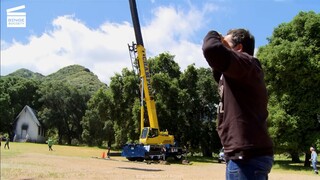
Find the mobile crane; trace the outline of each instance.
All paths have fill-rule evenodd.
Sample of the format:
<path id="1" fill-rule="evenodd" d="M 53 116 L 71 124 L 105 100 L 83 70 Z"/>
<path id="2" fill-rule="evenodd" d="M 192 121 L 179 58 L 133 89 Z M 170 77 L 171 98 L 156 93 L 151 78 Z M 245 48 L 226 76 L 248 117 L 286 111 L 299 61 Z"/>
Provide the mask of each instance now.
<path id="1" fill-rule="evenodd" d="M 181 160 L 185 152 L 183 148 L 176 146 L 173 135 L 169 135 L 168 131 L 160 131 L 157 116 L 155 102 L 152 88 L 151 83 L 151 78 L 149 66 L 147 62 L 146 53 L 143 42 L 139 20 L 137 10 L 136 4 L 135 0 L 129 0 L 130 7 L 132 20 L 136 39 L 136 44 L 132 43 L 132 46 L 129 45 L 129 51 L 134 54 L 134 60 L 137 61 L 140 78 L 140 85 L 141 103 L 140 107 L 141 119 L 140 118 L 141 130 L 140 135 L 139 144 L 126 144 L 123 148 L 121 155 L 125 157 L 130 161 L 134 161 L 155 160 L 164 159 L 168 157 L 173 157 L 176 159 Z M 147 114 L 147 118 L 149 121 L 149 127 L 144 127 L 145 115 L 145 109 L 144 104 L 146 104 Z"/>

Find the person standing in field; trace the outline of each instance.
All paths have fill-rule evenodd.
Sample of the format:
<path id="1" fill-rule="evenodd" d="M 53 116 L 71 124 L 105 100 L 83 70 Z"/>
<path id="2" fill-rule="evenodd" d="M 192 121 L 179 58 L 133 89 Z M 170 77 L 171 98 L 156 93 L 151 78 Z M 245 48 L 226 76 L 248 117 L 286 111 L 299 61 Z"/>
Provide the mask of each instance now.
<path id="1" fill-rule="evenodd" d="M 48 146 L 49 150 L 49 151 L 53 151 L 52 147 L 53 145 L 53 141 L 50 137 L 47 141 Z"/>
<path id="2" fill-rule="evenodd" d="M 204 39 L 202 48 L 204 56 L 209 65 L 213 69 L 214 79 L 218 82 L 220 101 L 218 108 L 218 114 L 217 129 L 224 151 L 226 163 L 226 179 L 231 180 L 235 179 L 240 180 L 252 179 L 267 180 L 273 164 L 273 143 L 268 133 L 267 126 L 267 119 L 268 115 L 267 106 L 268 99 L 267 92 L 264 80 L 264 74 L 259 60 L 253 56 L 254 52 L 255 41 L 253 36 L 248 30 L 242 29 L 233 29 L 228 32 L 225 37 L 216 31 L 209 31 Z"/>
<path id="3" fill-rule="evenodd" d="M 111 147 L 109 145 L 107 148 L 107 158 L 110 159 L 110 155 Z"/>
<path id="4" fill-rule="evenodd" d="M 9 144 L 10 140 L 9 136 L 6 136 L 6 142 L 4 146 L 4 148 L 5 150 L 7 146 L 8 149 L 10 149 Z"/>
<path id="5" fill-rule="evenodd" d="M 315 148 L 311 147 L 310 146 L 311 155 L 311 159 L 310 160 L 312 164 L 313 169 L 315 174 L 318 174 L 317 165 L 317 154 L 315 150 Z"/>

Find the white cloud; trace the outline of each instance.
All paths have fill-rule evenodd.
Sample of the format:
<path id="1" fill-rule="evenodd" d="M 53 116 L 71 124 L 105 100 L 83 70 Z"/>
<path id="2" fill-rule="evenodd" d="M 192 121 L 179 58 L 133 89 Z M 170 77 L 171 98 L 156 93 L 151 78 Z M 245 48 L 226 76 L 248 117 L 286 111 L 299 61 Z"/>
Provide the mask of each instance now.
<path id="1" fill-rule="evenodd" d="M 133 33 L 127 33 L 132 31 L 130 24 L 125 22 L 121 24 L 114 24 L 106 22 L 97 29 L 90 29 L 81 22 L 72 16 L 63 16 L 56 18 L 53 22 L 53 30 L 44 33 L 38 37 L 33 36 L 29 38 L 29 42 L 26 44 L 17 43 L 15 42 L 5 49 L 1 51 L 2 60 L 1 64 L 3 69 L 7 67 L 25 68 L 47 75 L 54 72 L 63 67 L 74 64 L 79 64 L 88 68 L 97 75 L 101 81 L 108 82 L 110 77 L 116 72 L 118 72 L 125 67 L 129 67 L 130 61 L 128 56 L 127 43 L 133 40 Z M 8 46 L 6 42 L 1 42 L 1 44 L 5 44 Z"/>
<path id="2" fill-rule="evenodd" d="M 74 64 L 79 64 L 88 68 L 99 77 L 101 81 L 108 83 L 115 72 L 119 72 L 126 67 L 131 69 L 131 64 L 127 44 L 135 40 L 131 23 L 126 22 L 118 23 L 114 23 L 106 22 L 96 29 L 92 29 L 88 27 L 82 22 L 73 16 L 67 15 L 58 17 L 52 21 L 53 28 L 39 36 L 33 36 L 29 37 L 29 42 L 25 44 L 13 41 L 12 43 L 1 41 L 1 63 L 2 69 L 9 69 L 16 70 L 20 68 L 25 68 L 47 75 L 52 73 L 63 67 Z M 208 12 L 215 10 L 214 6 L 206 6 L 202 9 L 193 8 L 191 4 L 189 10 L 184 10 L 172 7 L 160 7 L 154 11 L 154 17 L 145 27 L 141 27 L 146 48 L 148 52 L 147 56 L 151 57 L 163 52 L 168 52 L 176 56 L 176 60 L 182 69 L 193 63 L 199 66 L 208 66 L 203 58 L 201 48 L 201 42 L 192 42 L 196 32 L 204 26 L 204 15 Z"/>
<path id="3" fill-rule="evenodd" d="M 201 48 L 201 41 L 202 39 L 197 42 L 193 42 L 192 38 L 193 39 L 198 31 L 206 25 L 205 15 L 209 12 L 218 10 L 218 7 L 212 4 L 206 4 L 203 9 L 198 9 L 190 4 L 190 9 L 186 10 L 170 7 L 160 7 L 154 11 L 155 18 L 146 26 L 142 30 L 145 36 L 146 41 L 145 43 L 147 50 L 151 51 L 151 56 L 154 56 L 162 52 L 168 52 L 175 55 L 175 59 L 183 70 L 190 64 L 194 63 L 198 66 L 207 66 L 207 63 L 204 61 Z"/>
<path id="4" fill-rule="evenodd" d="M 1 41 L 1 50 L 4 50 L 10 47 L 10 46 L 11 45 L 6 42 L 2 40 Z"/>

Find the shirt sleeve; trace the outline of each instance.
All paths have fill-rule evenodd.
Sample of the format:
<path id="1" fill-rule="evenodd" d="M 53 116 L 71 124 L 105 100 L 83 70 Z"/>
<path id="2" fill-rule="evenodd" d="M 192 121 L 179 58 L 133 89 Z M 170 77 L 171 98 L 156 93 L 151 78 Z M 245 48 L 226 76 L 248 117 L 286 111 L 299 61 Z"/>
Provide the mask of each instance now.
<path id="1" fill-rule="evenodd" d="M 244 52 L 238 52 L 231 49 L 227 47 L 222 43 L 220 34 L 215 31 L 210 31 L 205 37 L 203 42 L 202 51 L 203 49 L 203 54 L 209 65 L 212 68 L 216 71 L 221 72 L 225 76 L 236 79 L 241 78 L 247 75 L 252 69 L 257 67 L 258 64 L 256 64 L 253 57 L 248 54 Z"/>

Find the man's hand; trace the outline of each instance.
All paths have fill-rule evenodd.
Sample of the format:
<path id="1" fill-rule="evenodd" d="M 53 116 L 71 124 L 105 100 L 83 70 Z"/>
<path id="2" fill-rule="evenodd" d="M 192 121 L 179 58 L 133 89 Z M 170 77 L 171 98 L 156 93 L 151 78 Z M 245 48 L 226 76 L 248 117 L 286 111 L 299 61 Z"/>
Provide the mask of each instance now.
<path id="1" fill-rule="evenodd" d="M 231 49 L 230 45 L 228 43 L 224 38 L 225 37 L 221 36 L 221 40 L 224 46 L 226 46 L 226 47 Z"/>

